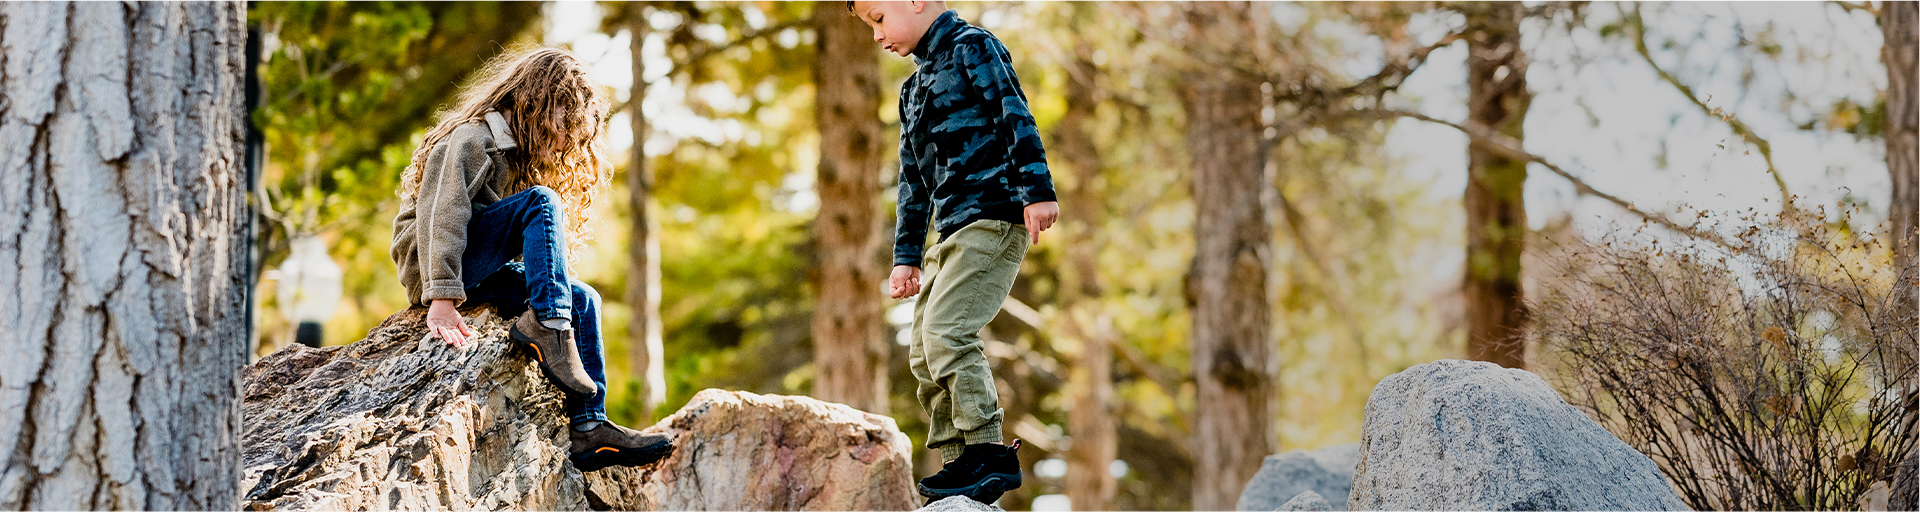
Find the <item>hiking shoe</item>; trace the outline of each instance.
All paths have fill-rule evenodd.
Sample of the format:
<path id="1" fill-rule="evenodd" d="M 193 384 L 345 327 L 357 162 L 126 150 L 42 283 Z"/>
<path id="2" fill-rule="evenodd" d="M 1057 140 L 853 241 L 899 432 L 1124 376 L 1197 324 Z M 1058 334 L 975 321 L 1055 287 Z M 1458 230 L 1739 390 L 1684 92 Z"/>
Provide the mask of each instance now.
<path id="1" fill-rule="evenodd" d="M 660 433 L 643 433 L 617 425 L 609 421 L 600 421 L 598 426 L 585 432 L 569 427 L 570 441 L 569 458 L 579 471 L 588 472 L 611 466 L 643 466 L 655 463 L 669 455 L 674 448 L 671 438 Z"/>
<path id="2" fill-rule="evenodd" d="M 1021 440 L 1015 439 L 1011 445 L 1004 446 L 994 443 L 972 444 L 966 446 L 961 456 L 945 464 L 939 473 L 921 480 L 917 486 L 918 493 L 932 501 L 954 496 L 965 496 L 984 504 L 991 504 L 1005 492 L 1021 487 L 1021 471 L 1017 454 Z"/>
<path id="3" fill-rule="evenodd" d="M 529 309 L 518 317 L 512 325 L 510 336 L 516 348 L 535 360 L 545 376 L 565 390 L 579 395 L 588 396 L 596 394 L 599 390 L 598 384 L 586 373 L 571 329 L 561 330 L 552 329 L 543 325 L 536 319 L 533 311 Z"/>

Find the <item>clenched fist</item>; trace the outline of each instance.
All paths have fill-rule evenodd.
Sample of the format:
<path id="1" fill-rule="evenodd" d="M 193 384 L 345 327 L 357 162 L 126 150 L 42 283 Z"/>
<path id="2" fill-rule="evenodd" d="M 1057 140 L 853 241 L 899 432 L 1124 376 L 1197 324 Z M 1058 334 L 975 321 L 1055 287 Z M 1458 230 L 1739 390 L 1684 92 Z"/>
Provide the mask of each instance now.
<path id="1" fill-rule="evenodd" d="M 904 265 L 895 265 L 889 280 L 888 292 L 891 298 L 898 299 L 903 299 L 917 295 L 920 291 L 921 283 L 920 277 L 921 271 L 919 267 Z"/>

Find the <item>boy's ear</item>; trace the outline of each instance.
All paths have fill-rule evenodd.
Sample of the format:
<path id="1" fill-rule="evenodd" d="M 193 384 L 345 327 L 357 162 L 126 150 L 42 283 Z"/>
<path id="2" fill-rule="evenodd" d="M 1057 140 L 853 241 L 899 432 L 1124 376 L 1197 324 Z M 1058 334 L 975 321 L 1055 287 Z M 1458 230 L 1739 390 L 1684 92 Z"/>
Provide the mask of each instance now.
<path id="1" fill-rule="evenodd" d="M 927 0 L 913 0 L 909 3 L 913 8 L 913 12 L 916 14 L 922 14 L 927 5 Z"/>

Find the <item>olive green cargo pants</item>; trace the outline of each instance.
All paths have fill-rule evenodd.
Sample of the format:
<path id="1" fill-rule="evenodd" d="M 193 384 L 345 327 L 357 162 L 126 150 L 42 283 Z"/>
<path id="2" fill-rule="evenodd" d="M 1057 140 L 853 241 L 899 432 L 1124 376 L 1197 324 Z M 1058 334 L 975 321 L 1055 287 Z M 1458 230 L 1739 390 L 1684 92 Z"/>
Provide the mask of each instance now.
<path id="1" fill-rule="evenodd" d="M 979 332 L 998 313 L 1014 282 L 1030 242 L 1024 226 L 996 220 L 983 220 L 967 225 L 928 250 L 923 262 L 922 289 L 916 301 L 909 359 L 912 372 L 918 382 L 917 400 L 931 418 L 927 448 L 940 450 L 944 461 L 958 458 L 966 444 L 1001 442 L 1003 412 L 998 406 L 997 393 Z"/>

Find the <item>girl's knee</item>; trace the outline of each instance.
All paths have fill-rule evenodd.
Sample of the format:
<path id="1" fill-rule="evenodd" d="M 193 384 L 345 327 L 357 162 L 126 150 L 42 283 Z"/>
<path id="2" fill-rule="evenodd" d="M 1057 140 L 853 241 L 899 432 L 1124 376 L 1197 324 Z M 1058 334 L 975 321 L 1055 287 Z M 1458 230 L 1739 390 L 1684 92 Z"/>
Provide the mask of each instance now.
<path id="1" fill-rule="evenodd" d="M 533 195 L 532 205 L 536 210 L 550 216 L 557 225 L 565 225 L 565 204 L 558 193 L 549 187 L 542 185 L 535 185 L 528 188 L 526 193 Z"/>
<path id="2" fill-rule="evenodd" d="M 602 299 L 599 293 L 590 285 L 576 278 L 569 277 L 568 280 L 576 303 L 590 304 L 596 306 L 600 304 Z"/>
<path id="3" fill-rule="evenodd" d="M 556 191 L 544 185 L 534 185 L 526 189 L 543 203 L 556 204 L 560 202 L 560 197 Z"/>

